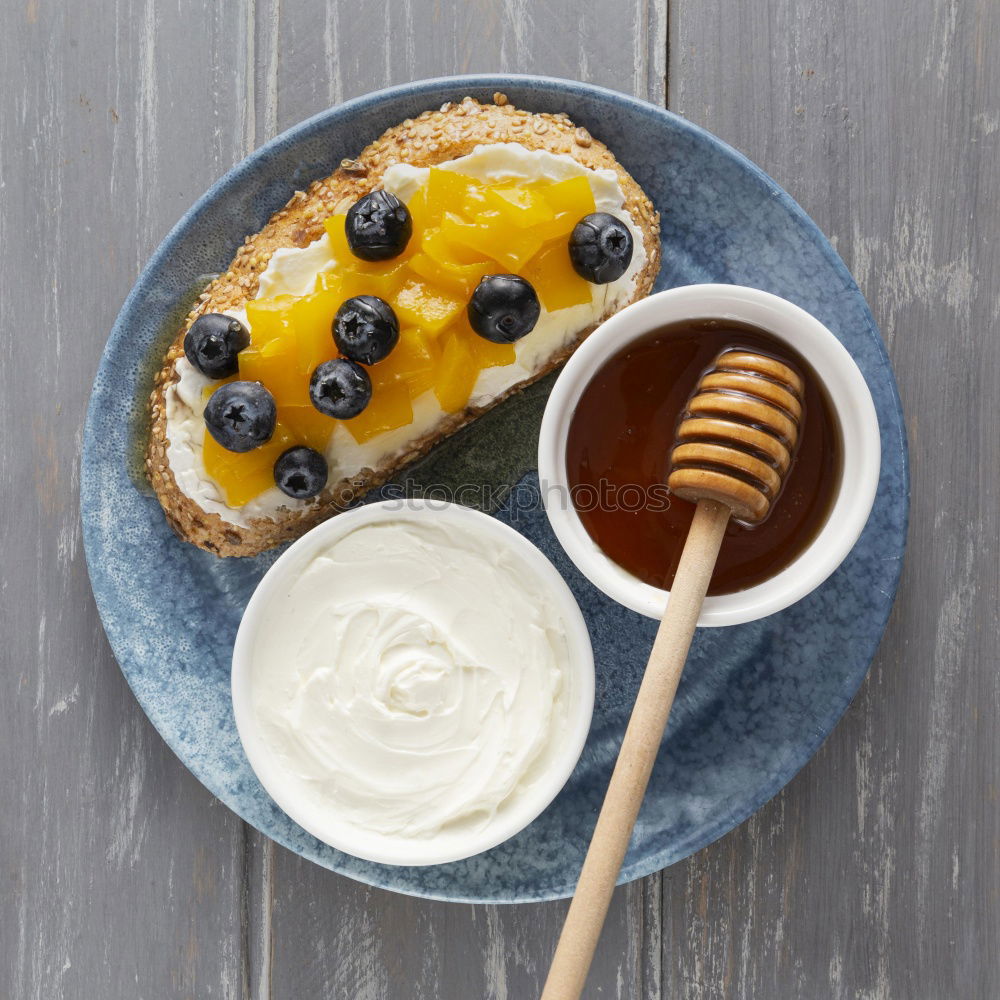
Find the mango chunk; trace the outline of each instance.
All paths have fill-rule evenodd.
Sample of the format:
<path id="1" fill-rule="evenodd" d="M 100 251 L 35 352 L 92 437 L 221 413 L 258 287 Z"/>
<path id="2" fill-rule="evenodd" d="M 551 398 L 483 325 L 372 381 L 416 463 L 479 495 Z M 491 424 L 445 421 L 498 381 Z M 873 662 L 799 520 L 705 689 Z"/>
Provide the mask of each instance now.
<path id="1" fill-rule="evenodd" d="M 206 430 L 203 445 L 203 462 L 207 473 L 219 486 L 228 505 L 232 507 L 240 507 L 274 485 L 273 470 L 274 463 L 281 454 L 296 443 L 296 437 L 279 421 L 270 441 L 252 451 L 244 453 L 235 453 L 222 448 Z"/>
<path id="2" fill-rule="evenodd" d="M 478 376 L 478 371 L 476 367 L 469 340 L 454 332 L 446 340 L 436 375 L 434 386 L 434 392 L 443 411 L 451 413 L 461 410 L 466 406 Z"/>
<path id="3" fill-rule="evenodd" d="M 442 238 L 453 247 L 463 247 L 495 260 L 511 272 L 515 272 L 540 249 L 543 241 L 533 230 L 521 230 L 510 226 L 499 212 L 483 212 L 472 222 L 467 222 L 450 212 L 444 216 L 440 230 Z"/>
<path id="4" fill-rule="evenodd" d="M 592 285 L 576 273 L 570 259 L 567 245 L 563 240 L 548 244 L 526 264 L 521 274 L 534 288 L 544 308 L 549 312 L 592 301 Z"/>
<path id="5" fill-rule="evenodd" d="M 406 261 L 392 261 L 383 263 L 383 273 L 375 274 L 358 271 L 347 271 L 340 275 L 340 302 L 357 295 L 372 295 L 391 302 L 396 293 L 405 280 L 409 273 Z"/>
<path id="6" fill-rule="evenodd" d="M 576 176 L 563 181 L 554 183 L 540 190 L 540 194 L 556 216 L 566 212 L 575 216 L 574 224 L 586 215 L 596 212 L 596 205 L 589 179 L 584 176 Z"/>
<path id="7" fill-rule="evenodd" d="M 411 216 L 413 227 L 413 233 L 407 247 L 404 256 L 408 256 L 418 247 L 423 234 L 428 226 L 436 224 L 433 220 L 432 215 L 427 206 L 427 191 L 425 186 L 416 191 L 406 204 Z"/>
<path id="8" fill-rule="evenodd" d="M 287 337 L 289 330 L 290 310 L 295 298 L 290 295 L 282 295 L 271 298 L 250 300 L 245 307 L 251 334 L 251 342 L 258 347 L 272 340 Z"/>
<path id="9" fill-rule="evenodd" d="M 543 190 L 513 186 L 509 187 L 492 188 L 486 192 L 486 201 L 490 209 L 497 211 L 509 223 L 519 228 L 528 228 L 552 221 L 557 214 L 544 197 Z"/>
<path id="10" fill-rule="evenodd" d="M 409 269 L 426 281 L 466 300 L 471 296 L 472 292 L 484 276 L 497 271 L 496 262 L 489 261 L 467 264 L 446 264 L 436 260 L 427 253 L 421 252 L 414 255 L 409 262 Z"/>
<path id="11" fill-rule="evenodd" d="M 485 203 L 486 189 L 482 183 L 472 178 L 453 171 L 433 167 L 429 170 L 427 186 L 424 190 L 427 218 L 430 223 L 441 219 L 446 211 L 454 211 L 459 210 L 468 215 L 474 215 Z"/>
<path id="12" fill-rule="evenodd" d="M 514 363 L 516 359 L 516 352 L 513 344 L 495 344 L 473 333 L 469 343 L 470 351 L 476 365 L 480 370 L 495 367 L 503 367 Z"/>
<path id="13" fill-rule="evenodd" d="M 558 241 L 565 248 L 568 244 L 568 239 L 575 226 L 583 217 L 571 212 L 564 212 L 554 216 L 550 221 L 539 223 L 532 231 L 547 245 Z"/>
<path id="14" fill-rule="evenodd" d="M 539 222 L 534 232 L 545 242 L 566 239 L 580 220 L 587 215 L 596 212 L 596 204 L 588 178 L 580 176 L 552 184 L 540 190 L 539 194 L 554 213 L 550 220 Z"/>
<path id="15" fill-rule="evenodd" d="M 355 257 L 348 244 L 345 230 L 346 214 L 336 214 L 324 219 L 324 227 L 328 235 L 332 254 L 339 267 L 360 267 L 366 263 Z"/>
<path id="16" fill-rule="evenodd" d="M 380 434 L 411 423 L 413 418 L 411 400 L 406 384 L 396 381 L 388 381 L 378 386 L 377 394 L 373 391 L 372 400 L 365 409 L 356 417 L 343 421 L 343 425 L 359 445 Z"/>
<path id="17" fill-rule="evenodd" d="M 342 301 L 340 292 L 332 290 L 321 290 L 297 299 L 290 310 L 289 323 L 294 335 L 296 354 L 295 364 L 298 372 L 310 375 L 317 365 L 336 356 L 336 349 L 332 334 L 333 319 Z"/>
<path id="18" fill-rule="evenodd" d="M 443 267 L 464 266 L 475 264 L 487 264 L 496 270 L 499 266 L 489 253 L 447 240 L 440 226 L 426 230 L 422 238 L 421 251 Z M 451 216 L 459 222 L 465 222 L 456 216 Z"/>
<path id="19" fill-rule="evenodd" d="M 434 337 L 418 329 L 403 328 L 396 347 L 387 358 L 368 369 L 373 385 L 373 404 L 385 383 L 400 382 L 407 386 L 411 402 L 433 387 L 436 369 L 441 357 L 441 349 Z"/>
<path id="20" fill-rule="evenodd" d="M 336 424 L 336 420 L 319 412 L 310 404 L 308 405 L 283 405 L 278 408 L 278 419 L 294 436 L 296 443 L 305 445 L 323 453 Z"/>
<path id="21" fill-rule="evenodd" d="M 241 379 L 260 382 L 270 391 L 278 405 L 287 404 L 308 405 L 308 375 L 300 371 L 298 345 L 293 337 L 289 337 L 267 341 L 261 348 L 255 348 L 253 344 L 239 353 L 239 369 Z"/>
<path id="22" fill-rule="evenodd" d="M 458 297 L 419 279 L 410 279 L 400 288 L 393 304 L 400 322 L 418 326 L 432 333 L 440 331 L 466 309 L 467 303 Z"/>
<path id="23" fill-rule="evenodd" d="M 479 371 L 488 368 L 505 366 L 514 363 L 517 357 L 514 344 L 498 344 L 487 340 L 476 333 L 472 328 L 466 316 L 461 316 L 443 335 L 442 340 L 445 344 L 452 338 L 458 338 L 468 349 L 478 378 Z"/>

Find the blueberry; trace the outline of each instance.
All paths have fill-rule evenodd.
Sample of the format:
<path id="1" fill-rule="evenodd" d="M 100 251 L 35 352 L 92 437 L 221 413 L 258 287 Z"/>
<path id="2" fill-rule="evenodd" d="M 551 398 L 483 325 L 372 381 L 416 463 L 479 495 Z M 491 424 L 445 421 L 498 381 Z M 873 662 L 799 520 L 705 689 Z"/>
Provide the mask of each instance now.
<path id="1" fill-rule="evenodd" d="M 372 390 L 370 378 L 364 368 L 352 360 L 341 358 L 320 364 L 314 371 L 310 381 L 309 394 L 314 407 L 325 415 L 340 419 L 348 419 L 356 416 L 364 410 L 371 398 Z"/>
<path id="2" fill-rule="evenodd" d="M 352 361 L 370 365 L 383 360 L 397 344 L 399 337 L 399 325 L 397 317 L 389 304 L 380 298 L 368 294 L 347 299 L 338 310 L 333 322 L 333 336 L 339 351 Z"/>
<path id="3" fill-rule="evenodd" d="M 483 276 L 473 293 L 467 308 L 469 321 L 475 332 L 485 339 L 495 343 L 506 344 L 513 343 L 528 334 L 534 327 L 540 315 L 540 303 L 534 288 L 524 279 L 511 273 Z"/>
<path id="4" fill-rule="evenodd" d="M 304 446 L 295 446 L 282 453 L 274 464 L 274 475 L 275 483 L 282 492 L 295 499 L 307 499 L 318 494 L 326 485 L 328 474 L 328 468 L 326 460 L 322 454 L 315 450 Z"/>
<path id="5" fill-rule="evenodd" d="M 222 447 L 234 452 L 247 452 L 269 441 L 274 432 L 276 421 L 276 408 L 273 396 L 260 382 L 237 381 L 222 385 L 211 395 L 205 408 L 204 417 L 207 429 L 212 436 Z"/>
<path id="6" fill-rule="evenodd" d="M 569 239 L 569 253 L 572 264 L 577 273 L 586 280 L 598 284 L 605 284 L 616 280 L 625 273 L 632 259 L 633 243 L 631 233 L 621 220 L 607 213 L 599 212 L 585 216 L 574 228 Z"/>
<path id="7" fill-rule="evenodd" d="M 382 261 L 397 257 L 405 248 L 412 234 L 412 220 L 408 209 L 397 197 L 379 188 L 364 196 L 349 209 L 346 218 L 346 237 L 352 253 L 364 261 Z"/>
<path id="8" fill-rule="evenodd" d="M 211 379 L 220 379 L 238 373 L 238 353 L 250 343 L 248 330 L 237 320 L 221 313 L 210 313 L 198 317 L 185 335 L 183 347 L 188 361 L 200 372 Z"/>

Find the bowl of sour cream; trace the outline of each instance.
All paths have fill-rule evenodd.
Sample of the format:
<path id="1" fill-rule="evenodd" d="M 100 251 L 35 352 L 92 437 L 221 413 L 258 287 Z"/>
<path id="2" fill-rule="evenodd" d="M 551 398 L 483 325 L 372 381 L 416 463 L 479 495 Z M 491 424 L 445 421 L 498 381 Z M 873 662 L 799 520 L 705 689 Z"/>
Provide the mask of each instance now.
<path id="1" fill-rule="evenodd" d="M 568 586 L 546 557 L 528 540 L 497 519 L 454 503 L 409 499 L 369 504 L 336 516 L 298 539 L 265 574 L 244 611 L 233 654 L 232 693 L 237 730 L 250 763 L 265 790 L 291 818 L 323 842 L 365 860 L 401 866 L 453 862 L 493 847 L 522 830 L 554 800 L 576 766 L 590 728 L 594 696 L 593 653 L 585 621 Z"/>

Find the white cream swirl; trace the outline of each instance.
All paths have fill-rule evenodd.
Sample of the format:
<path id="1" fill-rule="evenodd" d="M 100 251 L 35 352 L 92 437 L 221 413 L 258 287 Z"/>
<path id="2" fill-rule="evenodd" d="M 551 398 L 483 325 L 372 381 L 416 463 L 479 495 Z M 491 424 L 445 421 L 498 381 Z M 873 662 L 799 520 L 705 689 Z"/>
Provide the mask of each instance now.
<path id="1" fill-rule="evenodd" d="M 481 830 L 520 798 L 546 770 L 566 737 L 573 690 L 564 625 L 551 595 L 519 553 L 467 529 L 402 519 L 361 524 L 314 555 L 267 609 L 259 627 L 252 659 L 252 704 L 262 736 L 292 786 L 295 798 L 351 827 L 396 840 L 439 836 L 462 837 Z"/>

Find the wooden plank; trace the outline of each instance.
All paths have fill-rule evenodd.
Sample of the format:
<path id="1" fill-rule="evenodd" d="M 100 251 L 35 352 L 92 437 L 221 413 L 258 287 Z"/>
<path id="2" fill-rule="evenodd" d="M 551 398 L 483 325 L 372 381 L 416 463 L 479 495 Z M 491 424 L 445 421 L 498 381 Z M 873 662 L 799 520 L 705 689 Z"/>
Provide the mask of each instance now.
<path id="1" fill-rule="evenodd" d="M 532 72 L 586 80 L 662 102 L 665 90 L 665 3 L 639 0 L 617 4 L 612 18 L 605 3 L 549 4 L 407 0 L 389 5 L 340 1 L 328 4 L 321 24 L 310 7 L 272 2 L 258 12 L 258 75 L 257 100 L 275 108 L 273 125 L 280 129 L 341 100 L 399 82 L 447 74 L 486 71 Z M 319 869 L 280 848 L 273 851 L 272 887 L 274 898 L 270 993 L 276 1000 L 312 995 L 377 1000 L 469 1000 L 474 997 L 521 1000 L 538 994 L 564 915 L 564 904 L 471 907 L 409 899 L 366 888 Z M 618 891 L 589 987 L 595 997 L 659 998 L 659 882 L 654 878 Z M 267 37 L 272 53 L 277 32 L 276 62 L 261 52 L 261 37 Z"/>
<path id="2" fill-rule="evenodd" d="M 244 846 L 241 823 L 186 772 L 146 721 L 110 654 L 93 605 L 81 547 L 77 492 L 83 415 L 100 352 L 119 307 L 149 252 L 197 195 L 245 152 L 246 14 L 233 4 L 207 13 L 203 3 L 64 5 L 32 2 L 8 6 L 0 46 L 0 329 L 0 376 L 5 418 L 0 423 L 0 508 L 3 512 L 3 559 L 0 568 L 0 657 L 7 688 L 0 702 L 0 872 L 0 995 L 18 999 L 75 997 L 242 997 L 245 983 L 240 932 Z"/>
<path id="3" fill-rule="evenodd" d="M 745 826 L 664 876 L 663 996 L 701 1000 L 715 997 L 981 998 L 1000 995 L 997 820 L 1000 771 L 997 640 L 1000 435 L 998 305 L 1000 262 L 993 230 L 1000 201 L 998 174 L 1000 67 L 986 52 L 1000 29 L 1000 7 L 984 2 L 961 5 L 944 0 L 837 6 L 818 0 L 753 0 L 739 6 L 682 1 L 671 7 L 669 104 L 753 157 L 795 196 L 829 234 L 866 294 L 890 347 L 908 417 L 914 484 L 910 544 L 899 601 L 871 675 L 845 718 L 804 773 Z"/>
<path id="4" fill-rule="evenodd" d="M 375 890 L 323 871 L 278 847 L 275 860 L 277 876 L 273 926 L 272 997 L 279 998 L 305 996 L 351 997 L 360 1000 L 465 1000 L 482 997 L 494 1000 L 521 1000 L 539 995 L 566 911 L 566 903 L 473 906 L 426 901 Z M 629 1000 L 660 996 L 655 972 L 659 933 L 644 926 L 647 914 L 645 883 L 641 881 L 617 890 L 588 987 L 588 995 Z"/>
<path id="5" fill-rule="evenodd" d="M 375 0 L 333 0 L 319 17 L 313 6 L 269 0 L 258 16 L 277 30 L 279 56 L 267 86 L 276 106 L 276 122 L 281 130 L 324 108 L 383 87 L 436 76 L 485 72 L 533 73 L 582 80 L 640 96 L 662 105 L 666 86 L 666 0 L 626 0 L 611 7 L 601 0 L 563 0 L 542 4 L 519 0 L 401 0 L 388 4 Z"/>

